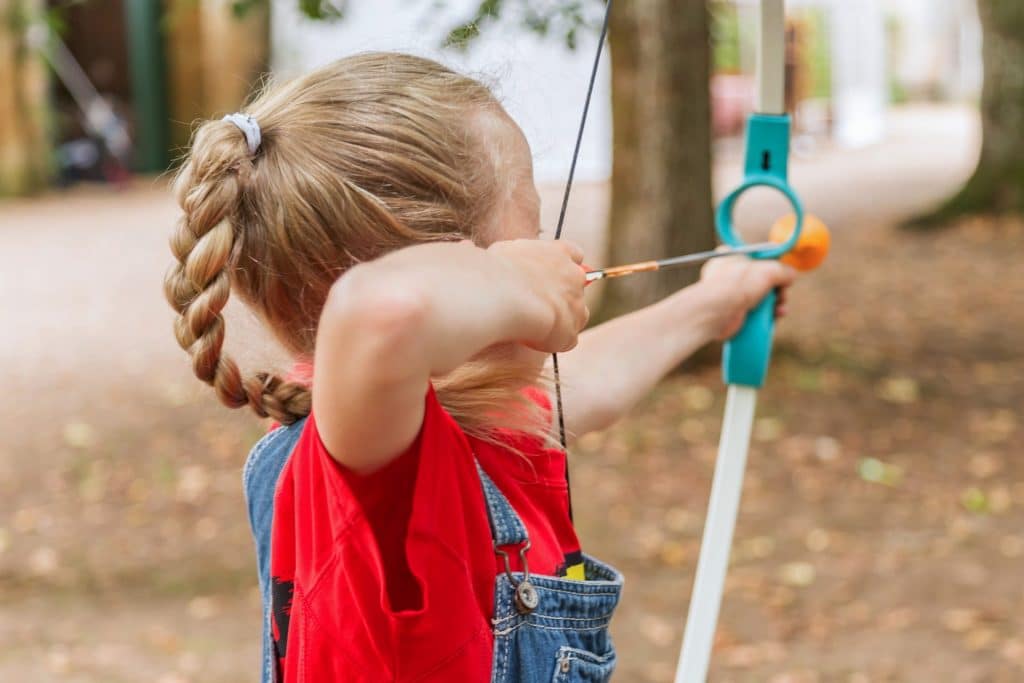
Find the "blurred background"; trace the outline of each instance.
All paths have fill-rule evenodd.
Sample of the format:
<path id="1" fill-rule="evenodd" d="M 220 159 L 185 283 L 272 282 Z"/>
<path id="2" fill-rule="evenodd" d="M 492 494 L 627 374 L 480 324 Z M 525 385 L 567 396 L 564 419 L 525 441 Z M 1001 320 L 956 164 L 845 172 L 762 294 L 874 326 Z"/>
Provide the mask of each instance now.
<path id="1" fill-rule="evenodd" d="M 0 671 L 0 681 L 177 682 L 256 680 L 260 621 L 254 561 L 239 479 L 246 451 L 267 427 L 250 414 L 221 408 L 174 341 L 160 282 L 171 260 L 166 241 L 178 213 L 167 183 L 197 121 L 238 110 L 266 72 L 281 79 L 361 49 L 396 49 L 431 55 L 490 82 L 532 141 L 547 228 L 553 228 L 604 6 L 600 1 L 356 0 L 0 0 L 0 378 Z M 1015 258 L 1024 248 L 1024 8 L 1015 0 L 790 0 L 787 24 L 787 105 L 796 120 L 790 175 L 806 206 L 832 226 L 831 260 L 796 286 L 760 404 L 711 680 L 738 683 L 999 682 L 1024 680 L 1024 469 L 1019 406 L 1024 399 L 1023 272 Z M 712 206 L 741 177 L 743 124 L 753 100 L 756 0 L 619 0 L 612 17 L 611 49 L 602 66 L 564 237 L 583 244 L 594 266 L 677 254 L 714 245 Z M 585 437 L 572 454 L 577 519 L 585 548 L 623 568 L 628 586 L 614 632 L 620 651 L 619 681 L 671 681 L 710 487 L 724 396 L 715 355 L 666 380 L 631 416 L 606 433 Z M 695 272 L 633 277 L 592 294 L 600 317 L 635 308 L 685 284 Z M 244 309 L 230 308 L 228 346 L 252 372 L 281 361 Z M 753 194 L 739 206 L 740 221 L 752 236 L 786 210 L 776 196 Z"/>

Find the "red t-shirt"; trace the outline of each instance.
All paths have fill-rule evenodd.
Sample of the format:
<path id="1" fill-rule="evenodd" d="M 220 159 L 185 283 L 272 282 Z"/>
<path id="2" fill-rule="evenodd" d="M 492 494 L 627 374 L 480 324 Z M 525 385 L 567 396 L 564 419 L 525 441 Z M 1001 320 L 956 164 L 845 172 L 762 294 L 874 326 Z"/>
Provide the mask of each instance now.
<path id="1" fill-rule="evenodd" d="M 564 452 L 544 448 L 535 438 L 515 437 L 516 445 L 527 457 L 466 436 L 429 389 L 421 433 L 407 451 L 379 471 L 363 477 L 345 469 L 332 458 L 321 441 L 312 414 L 279 480 L 274 505 L 271 566 L 274 600 L 273 634 L 278 657 L 278 679 L 291 683 L 415 681 L 485 682 L 491 679 L 493 592 L 495 578 L 505 567 L 493 551 L 485 501 L 473 460 L 474 455 L 525 523 L 532 545 L 528 555 L 531 573 L 566 576 L 566 569 L 580 562 L 580 548 L 569 514 Z M 518 554 L 512 553 L 514 571 L 521 569 Z"/>

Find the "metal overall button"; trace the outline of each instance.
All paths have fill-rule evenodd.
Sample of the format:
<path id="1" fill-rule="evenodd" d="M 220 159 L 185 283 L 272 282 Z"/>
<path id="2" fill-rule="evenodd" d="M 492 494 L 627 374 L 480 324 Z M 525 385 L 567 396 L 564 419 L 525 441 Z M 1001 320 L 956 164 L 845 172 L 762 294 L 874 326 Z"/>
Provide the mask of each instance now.
<path id="1" fill-rule="evenodd" d="M 540 598 L 536 589 L 528 580 L 524 580 L 516 586 L 515 593 L 516 606 L 520 613 L 527 614 L 537 608 Z"/>
<path id="2" fill-rule="evenodd" d="M 503 558 L 506 577 L 514 588 L 514 598 L 517 611 L 524 615 L 532 612 L 539 604 L 540 599 L 539 594 L 530 581 L 530 574 L 526 554 L 532 545 L 528 539 L 520 545 L 519 554 L 523 569 L 523 580 L 516 582 L 511 569 L 509 554 L 495 544 L 494 551 Z"/>

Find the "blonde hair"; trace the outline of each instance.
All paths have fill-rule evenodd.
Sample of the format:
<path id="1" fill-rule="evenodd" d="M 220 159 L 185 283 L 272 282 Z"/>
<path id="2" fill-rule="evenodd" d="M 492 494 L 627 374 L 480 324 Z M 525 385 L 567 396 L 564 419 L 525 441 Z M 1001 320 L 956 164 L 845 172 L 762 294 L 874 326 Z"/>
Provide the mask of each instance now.
<path id="1" fill-rule="evenodd" d="M 490 215 L 506 190 L 498 162 L 471 124 L 476 114 L 507 116 L 487 86 L 429 60 L 395 53 L 371 53 L 348 57 L 281 86 L 266 88 L 244 111 L 259 123 L 263 143 L 253 155 L 240 128 L 227 120 L 204 122 L 195 133 L 190 152 L 173 186 L 184 213 L 170 241 L 176 261 L 165 281 L 166 297 L 179 315 L 174 328 L 178 343 L 190 354 L 195 375 L 212 386 L 223 403 L 234 408 L 249 405 L 257 414 L 289 424 L 310 413 L 310 388 L 264 371 L 244 378 L 236 363 L 224 354 L 225 323 L 222 312 L 232 291 L 255 310 L 292 355 L 312 359 L 318 319 L 331 286 L 349 267 L 398 248 L 420 243 L 470 238 L 478 241 Z M 537 411 L 522 410 L 521 390 L 541 379 L 514 361 L 472 361 L 434 384 L 440 401 L 468 434 L 494 441 L 496 429 L 511 429 L 549 436 L 549 426 L 539 423 Z"/>

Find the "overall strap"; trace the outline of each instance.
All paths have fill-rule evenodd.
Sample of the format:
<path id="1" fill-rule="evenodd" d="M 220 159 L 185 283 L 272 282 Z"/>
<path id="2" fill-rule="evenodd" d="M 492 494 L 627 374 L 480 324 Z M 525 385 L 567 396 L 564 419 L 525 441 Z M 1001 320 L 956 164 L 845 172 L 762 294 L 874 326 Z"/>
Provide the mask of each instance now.
<path id="1" fill-rule="evenodd" d="M 513 600 L 516 610 L 521 614 L 528 614 L 538 607 L 540 600 L 539 594 L 531 582 L 527 554 L 531 546 L 524 524 L 507 499 L 493 482 L 480 465 L 478 460 L 474 459 L 486 501 L 494 551 L 503 561 L 505 577 L 513 590 Z M 508 546 L 518 546 L 518 554 L 522 569 L 520 575 L 513 575 L 509 553 L 503 548 Z"/>
<path id="2" fill-rule="evenodd" d="M 272 588 L 270 574 L 274 497 L 278 479 L 303 431 L 306 422 L 305 418 L 289 426 L 278 427 L 263 437 L 252 449 L 243 470 L 243 483 L 250 522 L 255 543 L 260 591 L 264 612 L 261 683 L 271 683 L 275 678 L 275 659 L 271 634 Z"/>
<path id="3" fill-rule="evenodd" d="M 529 540 L 525 527 L 520 518 L 506 498 L 482 468 L 478 461 L 474 459 L 486 502 L 492 537 L 495 547 L 524 544 Z"/>

